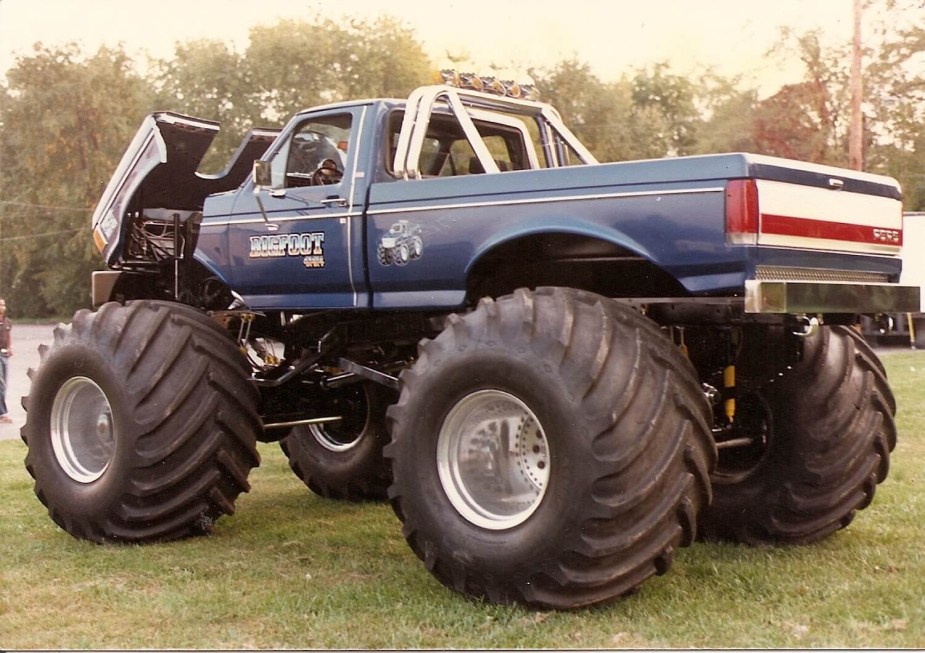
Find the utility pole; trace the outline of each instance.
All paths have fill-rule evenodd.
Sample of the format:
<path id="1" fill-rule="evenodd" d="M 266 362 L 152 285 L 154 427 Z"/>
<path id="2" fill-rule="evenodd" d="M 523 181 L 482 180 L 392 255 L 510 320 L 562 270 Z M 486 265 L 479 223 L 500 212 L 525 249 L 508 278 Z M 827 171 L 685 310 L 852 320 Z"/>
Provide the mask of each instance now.
<path id="1" fill-rule="evenodd" d="M 863 7 L 863 0 L 853 0 L 853 17 L 854 21 L 852 55 L 850 79 L 851 101 L 851 117 L 849 129 L 849 168 L 862 171 L 864 162 L 864 125 L 862 109 L 863 93 L 862 64 L 862 45 L 861 30 Z"/>

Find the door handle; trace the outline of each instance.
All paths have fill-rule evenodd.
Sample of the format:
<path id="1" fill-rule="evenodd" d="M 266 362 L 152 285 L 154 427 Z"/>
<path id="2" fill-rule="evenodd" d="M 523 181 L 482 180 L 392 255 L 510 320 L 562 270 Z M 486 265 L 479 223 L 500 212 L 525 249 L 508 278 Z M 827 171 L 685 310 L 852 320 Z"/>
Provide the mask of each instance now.
<path id="1" fill-rule="evenodd" d="M 326 206 L 333 206 L 346 207 L 348 204 L 346 199 L 338 196 L 333 196 L 331 197 L 320 199 L 320 203 Z"/>

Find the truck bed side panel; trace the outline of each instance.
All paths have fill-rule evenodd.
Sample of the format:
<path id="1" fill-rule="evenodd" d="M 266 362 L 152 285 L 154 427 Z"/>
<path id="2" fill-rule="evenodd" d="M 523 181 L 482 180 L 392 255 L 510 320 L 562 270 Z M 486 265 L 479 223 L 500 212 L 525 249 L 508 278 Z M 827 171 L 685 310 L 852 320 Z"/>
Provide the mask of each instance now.
<path id="1" fill-rule="evenodd" d="M 650 261 L 672 274 L 693 294 L 740 288 L 749 268 L 746 250 L 726 246 L 724 225 L 725 177 L 732 167 L 744 174 L 744 161 L 732 155 L 723 162 L 712 156 L 700 166 L 679 160 L 458 177 L 373 185 L 370 196 L 367 249 L 375 307 L 386 308 L 415 305 L 452 306 L 463 302 L 468 271 L 479 258 L 499 244 L 528 235 L 566 233 L 597 238 Z M 391 244 L 389 233 L 411 228 L 420 233 L 422 254 L 402 265 L 382 260 L 382 248 Z M 414 266 L 415 292 L 409 294 L 406 267 Z"/>
<path id="2" fill-rule="evenodd" d="M 596 238 L 645 259 L 675 278 L 688 294 L 739 294 L 748 278 L 774 278 L 782 270 L 811 278 L 822 273 L 840 280 L 897 280 L 900 268 L 901 220 L 899 187 L 889 178 L 750 154 L 723 154 L 557 169 L 373 184 L 370 194 L 367 246 L 374 307 L 453 306 L 463 302 L 467 274 L 481 257 L 501 243 L 536 234 L 572 234 Z M 737 179 L 755 179 L 761 209 L 753 242 L 729 242 L 725 229 L 726 182 Z M 401 234 L 412 230 L 420 237 L 421 255 L 396 263 L 382 250 L 400 246 Z M 410 292 L 403 265 L 414 266 L 415 288 Z"/>

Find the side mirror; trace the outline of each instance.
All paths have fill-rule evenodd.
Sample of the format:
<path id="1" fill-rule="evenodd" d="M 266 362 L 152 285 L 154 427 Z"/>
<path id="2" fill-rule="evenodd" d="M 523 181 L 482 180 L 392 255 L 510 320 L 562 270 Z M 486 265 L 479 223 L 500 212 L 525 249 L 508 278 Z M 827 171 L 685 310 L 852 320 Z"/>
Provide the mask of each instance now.
<path id="1" fill-rule="evenodd" d="M 255 187 L 268 187 L 272 186 L 272 177 L 271 173 L 270 162 L 261 160 L 254 160 L 252 177 Z"/>
<path id="2" fill-rule="evenodd" d="M 280 225 L 270 222 L 261 198 L 261 187 L 268 187 L 272 185 L 272 179 L 270 165 L 268 161 L 254 160 L 252 176 L 254 187 L 254 195 L 259 209 L 268 230 L 273 231 L 277 231 Z"/>

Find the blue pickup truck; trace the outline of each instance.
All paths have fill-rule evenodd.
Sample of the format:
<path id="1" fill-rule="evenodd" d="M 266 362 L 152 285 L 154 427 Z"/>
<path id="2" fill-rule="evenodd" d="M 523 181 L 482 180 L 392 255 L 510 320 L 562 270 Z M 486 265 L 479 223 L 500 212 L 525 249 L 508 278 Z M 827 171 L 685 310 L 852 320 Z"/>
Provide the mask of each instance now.
<path id="1" fill-rule="evenodd" d="M 895 403 L 882 364 L 854 327 L 861 315 L 920 311 L 919 288 L 900 285 L 902 233 L 901 188 L 890 178 L 750 154 L 731 154 L 600 164 L 565 125 L 553 107 L 524 97 L 515 85 L 478 88 L 470 78 L 468 86 L 426 85 L 405 98 L 336 103 L 298 113 L 283 130 L 253 130 L 221 175 L 196 172 L 219 126 L 214 122 L 166 112 L 147 117 L 107 186 L 92 220 L 93 238 L 108 268 L 93 275 L 93 310 L 80 310 L 54 337 L 33 377 L 23 435 L 36 493 L 63 530 L 90 541 L 147 542 L 206 533 L 234 504 L 259 460 L 257 442 L 279 442 L 293 470 L 312 491 L 334 500 L 390 500 L 410 546 L 440 582 L 466 595 L 549 608 L 570 608 L 612 600 L 669 568 L 676 550 L 704 537 L 762 545 L 812 543 L 847 525 L 885 477 L 896 440 Z"/>

